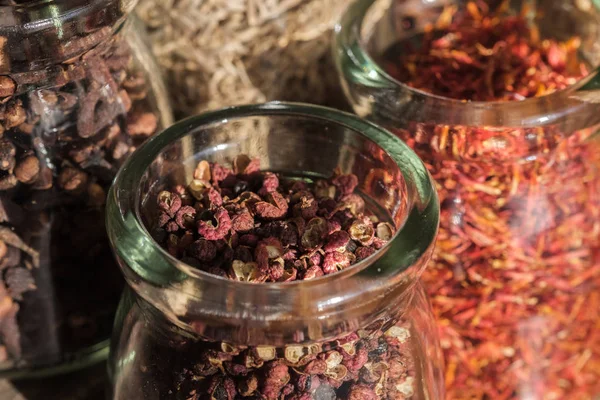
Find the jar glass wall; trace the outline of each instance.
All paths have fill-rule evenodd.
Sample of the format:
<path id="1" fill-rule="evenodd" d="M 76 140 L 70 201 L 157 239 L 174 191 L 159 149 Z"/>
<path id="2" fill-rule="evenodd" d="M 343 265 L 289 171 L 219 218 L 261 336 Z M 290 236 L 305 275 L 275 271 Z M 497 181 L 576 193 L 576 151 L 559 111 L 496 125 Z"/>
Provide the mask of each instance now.
<path id="1" fill-rule="evenodd" d="M 574 1 L 482 2 L 491 7 L 503 3 L 506 15 L 524 15 L 543 40 L 567 40 L 576 36 L 581 43 L 577 54 L 592 73 L 570 86 L 547 95 L 516 101 L 462 101 L 430 94 L 397 81 L 386 72 L 384 54 L 391 46 L 408 41 L 418 42 L 419 35 L 436 24 L 451 7 L 458 15 L 475 6 L 472 2 L 436 1 L 383 1 L 359 0 L 348 10 L 336 32 L 337 65 L 347 96 L 357 113 L 394 131 L 418 153 L 435 179 L 441 203 L 440 233 L 432 267 L 423 276 L 436 314 L 447 364 L 446 381 L 450 398 L 592 399 L 600 393 L 600 337 L 597 332 L 600 321 L 600 244 L 598 146 L 597 133 L 600 115 L 596 100 L 600 10 L 595 3 Z"/>
<path id="2" fill-rule="evenodd" d="M 126 162 L 109 194 L 107 224 L 110 240 L 130 288 L 123 297 L 115 328 L 109 361 L 114 399 L 205 398 L 224 390 L 228 395 L 270 398 L 368 398 L 375 393 L 390 398 L 443 399 L 440 352 L 430 308 L 418 280 L 431 254 L 438 224 L 438 202 L 429 176 L 420 160 L 395 136 L 351 115 L 320 107 L 296 104 L 270 103 L 265 105 L 236 107 L 184 120 L 148 141 Z M 260 159 L 262 168 L 285 176 L 309 181 L 330 175 L 336 167 L 359 178 L 359 192 L 378 219 L 394 224 L 399 230 L 390 242 L 376 254 L 340 272 L 307 281 L 261 284 L 233 281 L 198 270 L 172 257 L 153 240 L 146 227 L 157 211 L 154 199 L 161 190 L 189 181 L 199 160 L 222 163 L 241 154 Z M 396 184 L 381 185 L 389 179 Z"/>
<path id="3" fill-rule="evenodd" d="M 67 0 L 0 7 L 0 206 L 0 295 L 2 306 L 0 313 L 0 375 L 14 377 L 41 375 L 67 371 L 105 358 L 108 353 L 108 343 L 118 299 L 123 285 L 109 247 L 104 225 L 104 204 L 109 185 L 123 161 L 144 139 L 172 121 L 161 77 L 144 44 L 143 32 L 128 16 L 135 3 L 100 0 L 91 2 Z"/>

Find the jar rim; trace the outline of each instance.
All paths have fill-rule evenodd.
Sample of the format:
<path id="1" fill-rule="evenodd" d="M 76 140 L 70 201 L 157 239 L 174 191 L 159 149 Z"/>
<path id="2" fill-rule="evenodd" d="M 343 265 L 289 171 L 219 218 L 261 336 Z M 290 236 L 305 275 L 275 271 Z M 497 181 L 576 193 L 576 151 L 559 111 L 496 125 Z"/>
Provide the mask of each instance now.
<path id="1" fill-rule="evenodd" d="M 437 232 L 439 217 L 439 204 L 432 180 L 425 166 L 411 149 L 393 134 L 352 114 L 324 107 L 298 103 L 272 102 L 264 104 L 229 107 L 185 119 L 149 139 L 127 159 L 116 177 L 107 197 L 107 229 L 111 243 L 127 280 L 142 297 L 157 288 L 158 292 L 172 289 L 192 299 L 208 302 L 219 310 L 221 317 L 232 312 L 220 300 L 208 299 L 200 293 L 193 293 L 201 285 L 226 291 L 235 291 L 236 295 L 252 300 L 268 297 L 279 300 L 277 315 L 284 311 L 293 312 L 294 302 L 301 298 L 316 303 L 314 313 L 331 312 L 333 308 L 355 308 L 362 305 L 358 301 L 364 293 L 348 293 L 348 288 L 363 287 L 383 294 L 400 285 L 413 286 L 420 273 L 415 265 L 423 265 L 429 260 Z M 407 222 L 397 229 L 395 236 L 380 250 L 372 256 L 342 271 L 313 280 L 282 283 L 260 284 L 234 281 L 193 268 L 171 256 L 154 241 L 146 229 L 139 213 L 139 188 L 135 187 L 151 164 L 168 145 L 203 127 L 220 122 L 259 116 L 280 116 L 306 118 L 325 121 L 351 130 L 373 142 L 387 153 L 402 173 L 413 198 L 409 205 Z M 281 318 L 273 314 L 272 305 L 263 309 L 255 304 L 253 318 L 265 320 Z M 186 291 L 184 282 L 191 282 L 192 290 Z M 150 301 L 161 296 L 155 293 Z"/>
<path id="2" fill-rule="evenodd" d="M 380 0 L 358 0 L 347 8 L 344 14 L 335 27 L 334 51 L 338 53 L 342 52 L 347 54 L 367 76 L 371 75 L 379 77 L 383 81 L 381 85 L 413 97 L 413 101 L 423 102 L 427 101 L 432 102 L 432 109 L 442 109 L 447 108 L 452 110 L 452 115 L 444 121 L 433 121 L 442 123 L 446 122 L 467 125 L 481 125 L 481 121 L 486 121 L 485 125 L 506 127 L 509 120 L 509 126 L 534 126 L 545 125 L 565 116 L 565 112 L 574 112 L 577 106 L 568 100 L 579 99 L 579 91 L 594 90 L 600 85 L 600 65 L 594 66 L 592 71 L 572 85 L 540 97 L 532 97 L 517 101 L 470 101 L 451 98 L 431 93 L 408 85 L 396 79 L 387 73 L 371 56 L 362 37 L 363 24 L 371 8 Z M 489 123 L 490 119 L 485 115 L 511 115 L 510 118 L 499 117 L 497 124 Z"/>

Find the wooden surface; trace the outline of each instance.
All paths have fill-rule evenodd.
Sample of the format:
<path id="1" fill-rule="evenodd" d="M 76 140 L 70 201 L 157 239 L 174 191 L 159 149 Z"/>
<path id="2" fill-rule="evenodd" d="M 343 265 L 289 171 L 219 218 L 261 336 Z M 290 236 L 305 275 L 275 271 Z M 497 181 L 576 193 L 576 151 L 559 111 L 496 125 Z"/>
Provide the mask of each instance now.
<path id="1" fill-rule="evenodd" d="M 75 373 L 57 377 L 34 380 L 10 381 L 0 380 L 0 400 L 101 400 L 106 400 L 106 389 L 107 385 L 106 370 L 105 363 L 86 370 Z"/>

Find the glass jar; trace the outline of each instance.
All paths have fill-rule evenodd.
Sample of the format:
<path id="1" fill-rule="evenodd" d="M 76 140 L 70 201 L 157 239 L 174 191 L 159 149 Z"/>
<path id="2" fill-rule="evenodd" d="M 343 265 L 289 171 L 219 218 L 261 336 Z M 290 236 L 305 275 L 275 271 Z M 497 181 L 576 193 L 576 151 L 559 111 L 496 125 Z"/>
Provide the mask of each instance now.
<path id="1" fill-rule="evenodd" d="M 184 120 L 151 139 L 126 162 L 108 196 L 107 225 L 109 237 L 129 287 L 122 300 L 117 316 L 109 361 L 114 399 L 200 399 L 209 398 L 320 399 L 363 399 L 380 398 L 443 399 L 441 357 L 429 304 L 418 280 L 432 252 L 438 221 L 438 201 L 426 168 L 408 147 L 388 132 L 348 114 L 325 108 L 298 104 L 272 103 L 230 108 Z M 330 175 L 336 167 L 360 177 L 360 192 L 378 218 L 397 225 L 398 232 L 383 250 L 343 271 L 309 281 L 261 284 L 233 281 L 198 270 L 172 257 L 153 240 L 145 226 L 156 211 L 155 195 L 168 186 L 189 182 L 199 160 L 223 163 L 242 153 L 259 158 L 263 167 L 289 177 L 309 180 Z M 382 186 L 387 178 L 398 184 Z"/>
<path id="2" fill-rule="evenodd" d="M 127 18 L 136 1 L 97 0 L 92 2 L 76 0 L 62 0 L 0 6 L 0 300 L 0 375 L 4 377 L 35 376 L 67 371 L 106 358 L 114 315 L 123 284 L 111 253 L 104 227 L 104 205 L 108 188 L 121 163 L 144 139 L 172 121 L 164 85 L 135 22 Z"/>
<path id="3" fill-rule="evenodd" d="M 397 133 L 421 156 L 436 182 L 441 204 L 440 230 L 433 264 L 423 275 L 438 323 L 447 366 L 445 382 L 450 399 L 593 399 L 600 395 L 600 196 L 598 127 L 600 122 L 596 71 L 568 88 L 543 96 L 518 101 L 478 102 L 454 100 L 414 89 L 392 78 L 383 68 L 382 55 L 397 42 L 414 39 L 452 6 L 459 13 L 472 3 L 453 1 L 385 1 L 359 0 L 348 10 L 336 32 L 337 65 L 348 98 L 357 113 Z M 527 5 L 529 21 L 538 23 L 541 38 L 567 39 L 576 35 L 581 39 L 580 56 L 591 68 L 598 65 L 600 38 L 600 10 L 596 2 L 566 1 L 504 2 L 508 13 L 517 13 Z"/>

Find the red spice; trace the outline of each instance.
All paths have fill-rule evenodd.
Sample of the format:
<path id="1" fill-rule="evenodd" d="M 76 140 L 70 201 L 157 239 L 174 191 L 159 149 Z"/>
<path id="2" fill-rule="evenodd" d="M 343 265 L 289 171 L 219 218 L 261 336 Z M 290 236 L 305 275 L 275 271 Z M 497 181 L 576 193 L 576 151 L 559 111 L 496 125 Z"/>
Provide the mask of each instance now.
<path id="1" fill-rule="evenodd" d="M 594 128 L 568 134 L 555 127 L 496 130 L 474 127 L 414 123 L 397 133 L 424 159 L 436 182 L 442 207 L 441 224 L 435 260 L 423 274 L 438 320 L 447 364 L 446 381 L 449 398 L 474 399 L 538 398 L 543 399 L 591 399 L 600 392 L 600 179 L 598 171 L 600 149 L 597 140 L 590 140 Z M 456 13 L 456 7 L 448 7 L 435 28 L 426 32 L 422 49 L 413 49 L 386 67 L 390 74 L 408 85 L 430 93 L 456 99 L 486 101 L 505 101 L 545 95 L 573 84 L 588 72 L 576 56 L 579 40 L 574 38 L 566 42 L 540 39 L 535 27 L 528 26 L 522 16 L 503 17 L 490 11 L 483 2 L 469 2 L 464 13 Z"/>
<path id="2" fill-rule="evenodd" d="M 412 87 L 438 95 L 459 100 L 488 101 L 522 100 L 526 98 L 545 95 L 572 85 L 588 73 L 586 66 L 580 61 L 577 52 L 582 41 L 576 37 L 564 42 L 552 40 L 542 40 L 536 27 L 528 23 L 524 16 L 502 16 L 490 11 L 485 1 L 468 2 L 465 11 L 456 14 L 456 6 L 448 6 L 435 26 L 427 28 L 419 48 L 405 46 L 400 48 L 402 56 L 385 66 L 388 73 L 398 80 Z"/>
<path id="3" fill-rule="evenodd" d="M 203 270 L 237 280 L 257 282 L 283 282 L 315 278 L 342 270 L 374 253 L 394 235 L 394 229 L 391 224 L 378 221 L 376 217 L 365 212 L 364 200 L 354 193 L 359 179 L 353 174 L 346 175 L 336 172 L 329 180 L 319 180 L 313 185 L 280 177 L 270 172 L 261 172 L 259 162 L 241 154 L 234 161 L 232 169 L 203 161 L 198 164 L 194 174 L 196 178 L 185 188 L 179 187 L 173 191 L 161 191 L 157 197 L 158 212 L 154 221 L 156 238 L 169 253 Z"/>

